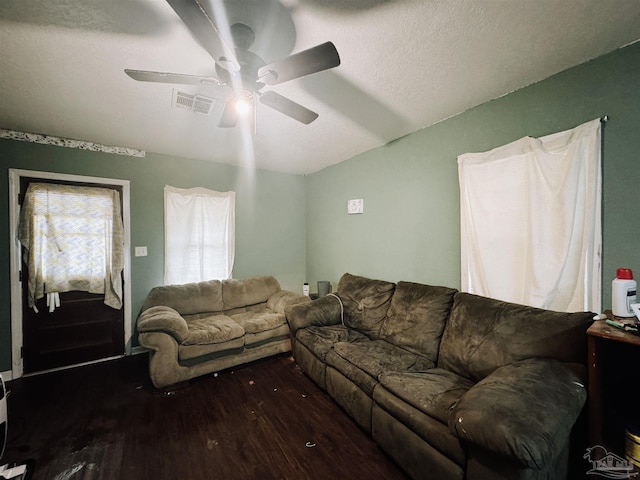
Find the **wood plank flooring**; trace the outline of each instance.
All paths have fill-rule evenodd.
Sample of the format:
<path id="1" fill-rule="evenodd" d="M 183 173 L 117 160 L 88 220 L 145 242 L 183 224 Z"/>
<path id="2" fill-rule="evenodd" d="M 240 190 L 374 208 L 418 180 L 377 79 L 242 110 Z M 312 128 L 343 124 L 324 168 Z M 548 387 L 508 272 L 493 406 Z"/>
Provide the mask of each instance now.
<path id="1" fill-rule="evenodd" d="M 290 356 L 281 356 L 194 380 L 184 387 L 165 393 L 156 392 L 149 382 L 146 354 L 44 375 L 19 379 L 8 384 L 9 440 L 2 464 L 14 462 L 32 465 L 32 480 L 225 479 L 373 479 L 406 480 L 406 476 L 334 402 L 300 371 Z"/>

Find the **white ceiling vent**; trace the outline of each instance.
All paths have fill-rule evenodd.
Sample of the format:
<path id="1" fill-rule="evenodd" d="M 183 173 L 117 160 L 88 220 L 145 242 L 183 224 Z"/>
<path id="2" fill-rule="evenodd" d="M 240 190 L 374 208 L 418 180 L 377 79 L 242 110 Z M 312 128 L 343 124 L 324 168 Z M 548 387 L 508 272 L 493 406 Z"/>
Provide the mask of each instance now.
<path id="1" fill-rule="evenodd" d="M 206 115 L 209 115 L 215 103 L 215 99 L 197 94 L 195 95 L 173 89 L 173 106 L 175 107 L 187 109 L 194 112 Z"/>

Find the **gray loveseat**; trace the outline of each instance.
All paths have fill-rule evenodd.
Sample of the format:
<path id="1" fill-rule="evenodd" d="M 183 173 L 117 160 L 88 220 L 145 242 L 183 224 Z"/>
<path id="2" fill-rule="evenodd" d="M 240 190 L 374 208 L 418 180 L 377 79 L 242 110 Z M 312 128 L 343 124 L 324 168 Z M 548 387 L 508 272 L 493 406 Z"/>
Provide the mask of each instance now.
<path id="1" fill-rule="evenodd" d="M 293 354 L 300 368 L 321 387 L 414 479 L 466 479 L 470 480 L 567 479 L 570 435 L 586 401 L 586 332 L 594 313 L 558 313 L 458 292 L 454 289 L 406 282 L 391 283 L 345 274 L 340 280 L 336 296 L 323 297 L 310 303 L 292 306 L 286 312 L 293 337 Z"/>
<path id="2" fill-rule="evenodd" d="M 306 296 L 282 289 L 275 277 L 267 276 L 243 279 L 216 280 L 180 285 L 159 286 L 152 289 L 145 300 L 137 324 L 140 345 L 150 350 L 149 369 L 152 382 L 156 388 L 163 388 L 205 374 L 217 371 L 262 358 L 291 351 L 290 332 L 283 313 L 287 306 L 297 303 L 311 301 Z"/>

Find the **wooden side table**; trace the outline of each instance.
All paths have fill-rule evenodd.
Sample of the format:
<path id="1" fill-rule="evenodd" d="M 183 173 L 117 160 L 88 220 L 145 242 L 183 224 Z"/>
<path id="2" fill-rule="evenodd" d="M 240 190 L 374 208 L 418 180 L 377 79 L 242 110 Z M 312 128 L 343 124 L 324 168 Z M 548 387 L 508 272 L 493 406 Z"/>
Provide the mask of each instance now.
<path id="1" fill-rule="evenodd" d="M 605 320 L 596 320 L 587 331 L 588 339 L 588 383 L 589 432 L 590 446 L 603 444 L 603 387 L 602 383 L 603 369 L 603 356 L 606 347 L 615 347 L 616 343 L 640 346 L 640 337 L 607 324 Z"/>

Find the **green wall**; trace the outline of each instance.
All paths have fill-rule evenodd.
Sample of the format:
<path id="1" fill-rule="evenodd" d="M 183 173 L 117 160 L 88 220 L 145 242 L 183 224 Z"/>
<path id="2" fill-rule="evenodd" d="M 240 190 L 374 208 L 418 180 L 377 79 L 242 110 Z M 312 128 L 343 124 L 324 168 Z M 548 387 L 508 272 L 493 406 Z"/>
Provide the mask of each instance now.
<path id="1" fill-rule="evenodd" d="M 182 188 L 200 186 L 219 191 L 236 191 L 236 254 L 233 274 L 235 278 L 264 274 L 274 275 L 284 288 L 300 290 L 305 277 L 305 192 L 304 177 L 266 172 L 252 172 L 226 165 L 147 153 L 146 158 L 141 158 L 0 139 L 0 238 L 6 248 L 0 248 L 0 371 L 11 370 L 11 354 L 9 238 L 8 169 L 13 168 L 130 180 L 131 210 L 131 246 L 148 246 L 148 257 L 131 257 L 132 319 L 134 323 L 146 295 L 152 287 L 163 283 L 164 261 L 163 186 L 167 184 Z"/>
<path id="2" fill-rule="evenodd" d="M 460 244 L 459 189 L 457 171 L 457 156 L 462 153 L 486 151 L 525 136 L 537 137 L 571 128 L 607 114 L 610 120 L 603 127 L 603 306 L 610 309 L 611 283 L 617 267 L 631 267 L 640 278 L 640 43 L 636 43 L 517 91 L 307 177 L 307 274 L 312 286 L 318 280 L 329 280 L 335 287 L 341 275 L 347 272 L 393 281 L 406 280 L 460 288 Z M 352 198 L 364 198 L 364 215 L 346 215 L 346 202 Z"/>
<path id="3" fill-rule="evenodd" d="M 610 282 L 619 266 L 631 267 L 640 278 L 640 42 L 490 102 L 307 177 L 256 171 L 255 177 L 242 169 L 224 165 L 152 154 L 143 159 L 0 139 L 0 235 L 6 247 L 0 250 L 0 371 L 11 369 L 9 285 L 8 168 L 15 168 L 124 179 L 131 182 L 131 246 L 147 245 L 149 256 L 131 258 L 132 290 L 132 316 L 135 320 L 148 289 L 163 282 L 163 185 L 168 184 L 179 187 L 202 186 L 221 191 L 237 191 L 235 277 L 273 273 L 285 288 L 299 291 L 302 281 L 309 280 L 313 292 L 317 280 L 330 280 L 335 288 L 342 273 L 347 272 L 394 281 L 404 280 L 460 287 L 459 195 L 456 156 L 466 152 L 486 151 L 527 135 L 537 137 L 570 128 L 603 115 L 611 117 L 603 130 L 603 238 L 603 306 L 610 307 Z M 352 198 L 365 198 L 364 215 L 346 215 L 346 201 Z"/>

